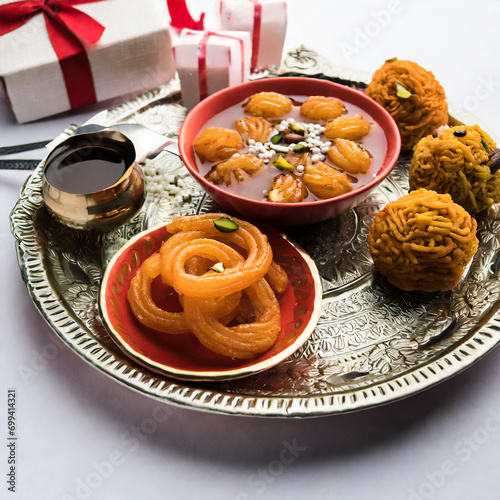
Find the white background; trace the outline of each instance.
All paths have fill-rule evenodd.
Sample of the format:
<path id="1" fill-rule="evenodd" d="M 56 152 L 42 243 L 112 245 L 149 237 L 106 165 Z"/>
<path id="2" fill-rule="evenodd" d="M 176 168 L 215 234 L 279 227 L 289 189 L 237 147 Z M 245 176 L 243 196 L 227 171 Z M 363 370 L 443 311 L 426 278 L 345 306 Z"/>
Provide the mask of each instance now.
<path id="1" fill-rule="evenodd" d="M 0 170 L 1 355 L 0 362 L 0 497 L 25 500 L 104 499 L 302 499 L 306 498 L 500 500 L 500 352 L 498 348 L 458 376 L 420 394 L 389 405 L 350 414 L 303 420 L 263 419 L 217 415 L 162 404 L 121 386 L 84 362 L 60 342 L 35 309 L 27 293 L 18 269 L 8 217 L 27 173 Z M 495 136 L 500 137 L 500 31 L 496 25 L 500 16 L 500 3 L 493 0 L 462 1 L 400 0 L 288 0 L 288 28 L 285 51 L 304 43 L 340 66 L 373 71 L 389 57 L 414 60 L 433 72 L 445 88 L 449 100 L 466 108 Z M 70 123 L 81 123 L 97 112 L 102 105 L 25 125 L 17 125 L 3 97 L 0 97 L 0 146 L 53 138 Z M 7 389 L 17 390 L 17 492 L 7 491 Z M 214 8 L 212 1 L 190 1 L 193 13 Z M 40 158 L 43 152 L 31 153 L 31 157 Z"/>

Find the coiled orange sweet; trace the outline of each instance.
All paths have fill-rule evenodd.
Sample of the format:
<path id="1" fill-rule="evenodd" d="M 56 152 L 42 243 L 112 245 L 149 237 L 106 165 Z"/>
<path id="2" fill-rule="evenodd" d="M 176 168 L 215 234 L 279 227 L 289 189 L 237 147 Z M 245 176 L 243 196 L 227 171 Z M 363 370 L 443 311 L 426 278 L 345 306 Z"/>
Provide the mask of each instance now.
<path id="1" fill-rule="evenodd" d="M 238 228 L 233 232 L 225 233 L 218 230 L 214 224 L 216 220 L 226 216 L 222 214 L 206 214 L 195 216 L 178 217 L 166 226 L 172 236 L 163 243 L 159 252 L 155 253 L 144 262 L 132 280 L 127 296 L 132 312 L 141 323 L 160 332 L 181 334 L 191 332 L 209 349 L 217 353 L 234 358 L 249 359 L 268 349 L 274 344 L 281 329 L 280 307 L 273 290 L 284 292 L 288 283 L 288 277 L 282 268 L 272 260 L 272 251 L 265 235 L 253 225 L 238 219 L 232 219 Z M 164 311 L 154 303 L 150 284 L 160 275 L 165 284 L 171 286 L 177 291 L 183 310 L 179 312 Z"/>

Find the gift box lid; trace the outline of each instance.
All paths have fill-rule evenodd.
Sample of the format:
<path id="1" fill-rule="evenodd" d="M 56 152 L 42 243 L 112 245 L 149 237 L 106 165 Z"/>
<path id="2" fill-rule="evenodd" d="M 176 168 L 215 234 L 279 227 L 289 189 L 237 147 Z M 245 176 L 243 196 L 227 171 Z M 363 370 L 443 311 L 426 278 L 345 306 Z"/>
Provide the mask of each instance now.
<path id="1" fill-rule="evenodd" d="M 0 77 L 17 120 L 22 123 L 52 115 L 83 105 L 137 93 L 168 82 L 175 73 L 175 69 L 166 6 L 159 2 L 127 0 L 103 0 L 95 2 L 73 5 L 75 9 L 85 13 L 105 28 L 100 39 L 94 44 L 81 43 L 85 50 L 83 57 L 89 70 L 86 84 L 71 74 L 73 86 L 67 86 L 67 74 L 62 71 L 62 65 L 66 60 L 59 60 L 48 34 L 43 14 L 38 14 L 16 29 L 0 36 Z M 89 98 L 75 103 L 68 94 L 71 87 L 72 96 L 90 88 Z M 80 60 L 70 68 L 81 71 Z M 11 2 L 0 0 L 0 6 Z"/>
<path id="2" fill-rule="evenodd" d="M 174 51 L 177 69 L 181 83 L 181 89 L 184 106 L 189 110 L 201 100 L 219 90 L 226 87 L 244 82 L 248 79 L 250 68 L 251 42 L 249 32 L 231 31 L 204 32 L 189 30 L 183 30 L 181 37 L 176 40 L 174 47 Z"/>
<path id="3" fill-rule="evenodd" d="M 75 5 L 74 7 L 90 16 L 105 27 L 103 34 L 96 44 L 90 45 L 83 43 L 88 54 L 89 53 L 127 41 L 137 39 L 139 43 L 152 33 L 168 30 L 169 17 L 166 8 L 162 8 L 161 4 L 147 0 L 139 2 L 134 0 L 102 0 L 104 1 Z M 47 64 L 53 64 L 55 60 L 55 53 L 48 36 L 45 22 L 42 14 L 40 13 L 18 28 L 0 37 L 0 77 Z M 0 0 L 0 5 L 11 3 L 11 0 Z M 144 51 L 145 45 L 136 49 Z"/>
<path id="4" fill-rule="evenodd" d="M 241 54 L 239 61 L 243 60 L 244 66 L 244 75 L 248 78 L 249 71 L 251 44 L 250 36 L 247 32 L 233 31 L 228 31 L 206 32 L 190 30 L 183 30 L 180 37 L 174 42 L 174 49 L 177 65 L 182 67 L 193 66 L 198 66 L 199 46 L 202 41 L 207 44 L 210 48 L 207 52 L 207 64 L 211 66 L 220 67 L 224 67 L 231 63 L 231 50 L 234 50 L 236 54 Z"/>
<path id="5" fill-rule="evenodd" d="M 223 29 L 249 31 L 252 37 L 252 56 L 251 63 L 253 71 L 271 66 L 279 67 L 281 63 L 282 53 L 286 34 L 287 20 L 286 0 L 219 0 L 219 9 L 220 21 Z"/>

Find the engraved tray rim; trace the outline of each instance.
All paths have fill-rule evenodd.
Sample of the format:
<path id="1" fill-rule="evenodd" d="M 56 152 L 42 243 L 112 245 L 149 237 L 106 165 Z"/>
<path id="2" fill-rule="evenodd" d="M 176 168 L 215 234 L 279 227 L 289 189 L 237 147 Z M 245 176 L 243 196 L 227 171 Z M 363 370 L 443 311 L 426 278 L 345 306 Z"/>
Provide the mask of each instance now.
<path id="1" fill-rule="evenodd" d="M 445 380 L 470 366 L 489 352 L 500 342 L 500 317 L 496 312 L 500 306 L 500 299 L 494 302 L 495 306 L 465 335 L 457 342 L 423 364 L 396 374 L 388 380 L 327 395 L 307 395 L 303 396 L 287 395 L 249 395 L 217 391 L 212 388 L 168 379 L 159 379 L 153 374 L 142 373 L 137 368 L 119 360 L 91 335 L 87 333 L 69 316 L 48 282 L 35 233 L 34 220 L 37 211 L 41 204 L 41 179 L 42 161 L 32 176 L 27 180 L 21 190 L 20 196 L 10 215 L 11 231 L 14 236 L 19 267 L 30 297 L 41 314 L 57 335 L 66 345 L 88 363 L 121 384 L 162 402 L 195 409 L 226 414 L 267 417 L 315 417 L 363 409 L 384 404 L 410 396 Z M 176 78 L 166 86 L 154 89 L 113 109 L 113 120 L 117 122 L 136 108 L 144 107 L 158 99 L 179 91 L 179 84 Z M 349 70 L 341 78 L 348 80 L 362 82 L 366 75 Z M 72 131 L 67 131 L 59 137 L 64 137 Z M 308 69 L 300 68 L 307 75 Z"/>

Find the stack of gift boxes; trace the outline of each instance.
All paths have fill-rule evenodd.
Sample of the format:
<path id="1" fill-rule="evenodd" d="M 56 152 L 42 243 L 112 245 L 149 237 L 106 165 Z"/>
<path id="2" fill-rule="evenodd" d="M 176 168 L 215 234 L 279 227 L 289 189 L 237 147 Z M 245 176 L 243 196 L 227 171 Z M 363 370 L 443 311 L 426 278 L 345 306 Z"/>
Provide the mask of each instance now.
<path id="1" fill-rule="evenodd" d="M 188 110 L 208 95 L 227 87 L 247 81 L 250 72 L 256 72 L 271 67 L 280 68 L 286 29 L 286 0 L 218 0 L 217 8 L 222 30 L 200 32 L 184 30 L 174 46 L 174 55 L 181 84 L 183 101 Z"/>
<path id="2" fill-rule="evenodd" d="M 272 66 L 280 67 L 286 28 L 286 0 L 218 0 L 211 6 L 217 9 L 218 29 L 203 30 L 203 17 L 196 21 L 190 15 L 184 0 L 147 1 L 147 9 L 145 3 L 132 0 L 33 0 L 29 2 L 0 0 L 0 80 L 18 123 L 25 123 L 93 103 L 136 94 L 166 83 L 178 72 L 184 106 L 189 110 L 199 101 L 221 89 L 247 81 L 250 74 Z"/>

